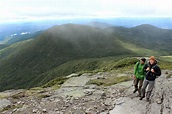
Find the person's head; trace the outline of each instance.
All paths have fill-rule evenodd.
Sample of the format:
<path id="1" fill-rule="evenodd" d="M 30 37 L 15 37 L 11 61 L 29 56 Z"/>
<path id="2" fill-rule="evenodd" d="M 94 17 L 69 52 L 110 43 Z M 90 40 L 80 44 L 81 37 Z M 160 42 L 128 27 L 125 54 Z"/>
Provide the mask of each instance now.
<path id="1" fill-rule="evenodd" d="M 149 59 L 150 64 L 154 64 L 156 61 L 156 60 L 154 56 L 151 56 Z"/>
<path id="2" fill-rule="evenodd" d="M 140 61 L 141 64 L 143 64 L 147 61 L 146 60 L 145 58 L 141 58 Z"/>

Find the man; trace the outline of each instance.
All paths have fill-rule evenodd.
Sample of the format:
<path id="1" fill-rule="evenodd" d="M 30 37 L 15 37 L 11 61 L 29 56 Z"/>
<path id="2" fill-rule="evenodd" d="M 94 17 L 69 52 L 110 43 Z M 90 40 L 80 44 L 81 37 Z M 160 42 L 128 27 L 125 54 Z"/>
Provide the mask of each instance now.
<path id="1" fill-rule="evenodd" d="M 146 73 L 146 78 L 144 80 L 142 88 L 142 94 L 140 98 L 141 101 L 145 96 L 145 91 L 148 85 L 148 87 L 146 97 L 147 101 L 151 100 L 150 99 L 151 93 L 155 84 L 155 79 L 159 76 L 161 75 L 161 70 L 159 66 L 158 67 L 157 62 L 154 56 L 151 56 L 149 60 L 149 63 L 145 65 L 144 70 Z"/>
<path id="2" fill-rule="evenodd" d="M 146 59 L 145 58 L 141 58 L 139 63 L 138 61 L 135 65 L 134 70 L 134 84 L 135 90 L 133 92 L 134 94 L 137 90 L 139 94 L 138 96 L 141 97 L 141 89 L 145 75 L 144 68 Z M 138 86 L 139 83 L 139 88 Z"/>

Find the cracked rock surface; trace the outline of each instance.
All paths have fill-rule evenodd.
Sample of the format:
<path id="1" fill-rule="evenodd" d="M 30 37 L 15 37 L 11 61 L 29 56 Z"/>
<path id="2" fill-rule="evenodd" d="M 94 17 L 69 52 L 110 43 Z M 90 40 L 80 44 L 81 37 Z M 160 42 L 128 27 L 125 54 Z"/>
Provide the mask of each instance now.
<path id="1" fill-rule="evenodd" d="M 133 94 L 131 94 L 131 91 L 133 90 L 128 89 L 128 93 L 127 91 L 124 97 L 121 97 L 115 101 L 116 104 L 113 110 L 110 111 L 110 114 L 172 114 L 172 78 L 167 78 L 167 75 L 164 70 L 162 74 L 158 79 L 157 77 L 155 85 L 153 92 L 152 93 L 151 99 L 148 103 L 144 98 L 141 102 L 138 97 L 137 97 Z"/>
<path id="2" fill-rule="evenodd" d="M 17 90 L 11 90 L 5 91 L 0 93 L 0 113 L 5 114 L 172 114 L 172 78 L 166 78 L 167 75 L 164 70 L 162 76 L 157 79 L 154 90 L 152 94 L 150 102 L 148 102 L 144 98 L 141 102 L 137 96 L 137 93 L 133 94 L 133 85 L 132 81 L 123 82 L 110 86 L 99 86 L 91 84 L 87 86 L 87 82 L 91 79 L 95 79 L 97 78 L 104 77 L 101 79 L 106 79 L 106 77 L 115 74 L 106 73 L 88 74 L 84 74 L 78 77 L 71 77 L 62 85 L 60 89 L 45 88 L 32 90 L 23 90 L 25 89 Z M 172 71 L 168 71 L 168 72 L 172 74 Z"/>

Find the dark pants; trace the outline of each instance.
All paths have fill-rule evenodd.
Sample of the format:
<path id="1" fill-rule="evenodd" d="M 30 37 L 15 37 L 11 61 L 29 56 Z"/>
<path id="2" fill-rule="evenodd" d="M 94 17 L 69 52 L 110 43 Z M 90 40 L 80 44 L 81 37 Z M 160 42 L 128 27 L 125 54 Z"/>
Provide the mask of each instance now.
<path id="1" fill-rule="evenodd" d="M 140 97 L 141 95 L 141 90 L 143 82 L 143 79 L 141 79 L 135 78 L 134 81 L 134 85 L 136 91 L 137 89 Z M 138 87 L 138 85 L 139 85 L 139 86 Z"/>
<path id="2" fill-rule="evenodd" d="M 152 90 L 153 90 L 155 83 L 155 81 L 151 81 L 144 79 L 144 80 L 142 88 L 142 95 L 140 96 L 145 97 L 145 92 L 148 85 L 148 87 L 146 97 L 148 100 L 150 98 Z"/>

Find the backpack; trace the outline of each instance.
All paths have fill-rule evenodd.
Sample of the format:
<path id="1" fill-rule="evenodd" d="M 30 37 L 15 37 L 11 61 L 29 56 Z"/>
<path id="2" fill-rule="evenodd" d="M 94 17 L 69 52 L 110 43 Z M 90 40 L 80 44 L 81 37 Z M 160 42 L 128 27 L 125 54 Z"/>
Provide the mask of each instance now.
<path id="1" fill-rule="evenodd" d="M 137 70 L 140 63 L 141 62 L 137 62 L 136 70 Z"/>

